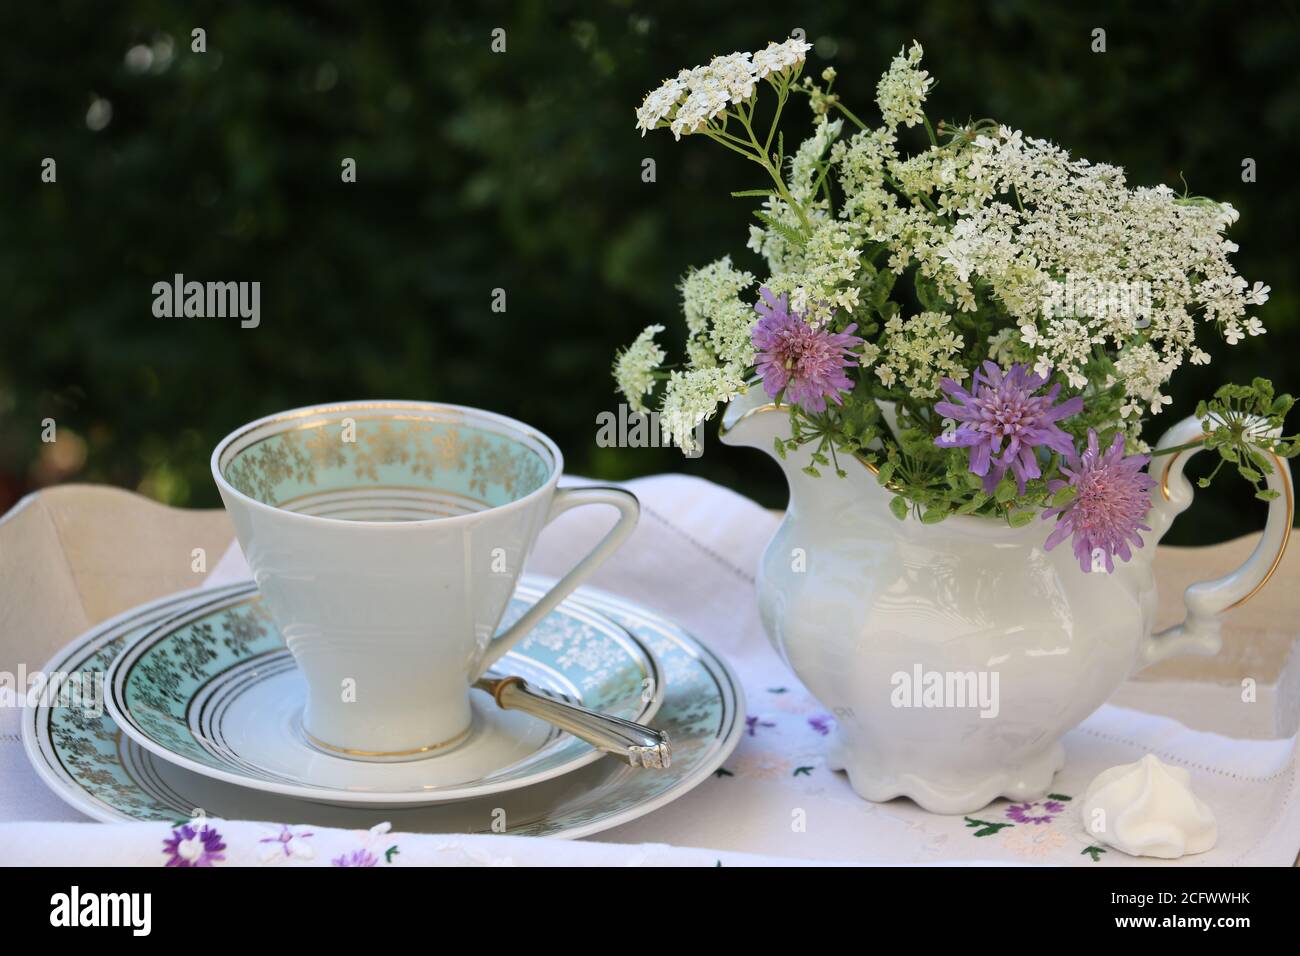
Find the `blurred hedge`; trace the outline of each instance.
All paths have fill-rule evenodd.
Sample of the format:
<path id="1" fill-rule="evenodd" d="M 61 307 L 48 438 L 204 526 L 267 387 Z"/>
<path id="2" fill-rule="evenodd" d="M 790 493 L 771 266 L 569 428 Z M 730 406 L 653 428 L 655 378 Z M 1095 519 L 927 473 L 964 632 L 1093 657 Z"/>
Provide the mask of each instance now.
<path id="1" fill-rule="evenodd" d="M 787 5 L 526 2 L 468 13 L 462 4 L 170 4 L 133 0 L 105 6 L 54 1 L 0 11 L 0 168 L 7 201 L 0 217 L 0 507 L 36 485 L 67 479 L 114 482 L 181 505 L 215 505 L 206 456 L 222 434 L 252 417 L 301 404 L 352 397 L 409 397 L 481 405 L 532 421 L 560 441 L 573 471 L 616 479 L 673 468 L 708 476 L 778 506 L 785 500 L 778 471 L 759 454 L 710 442 L 701 460 L 685 462 L 671 450 L 597 449 L 595 415 L 615 405 L 607 370 L 614 349 L 656 320 L 677 330 L 675 281 L 686 268 L 730 252 L 743 262 L 748 207 L 726 193 L 758 184 L 738 160 L 705 142 L 636 135 L 631 111 L 647 89 L 678 68 L 803 29 L 816 44 L 813 65 L 835 64 L 842 93 L 869 115 L 876 78 L 903 42 L 920 38 L 939 84 L 931 100 L 940 117 L 992 116 L 1093 158 L 1124 164 L 1134 183 L 1168 182 L 1235 203 L 1240 272 L 1274 288 L 1262 315 L 1271 330 L 1178 377 L 1170 423 L 1222 380 L 1263 374 L 1294 391 L 1298 289 L 1293 262 L 1300 200 L 1291 172 L 1300 100 L 1295 58 L 1300 41 L 1295 3 L 1261 7 L 1205 3 L 1069 6 L 1014 0 L 983 4 L 829 0 L 795 14 Z M 197 280 L 260 280 L 262 325 L 243 331 L 234 320 L 153 318 L 151 285 L 178 272 Z M 1261 513 L 1230 479 L 1175 530 L 1182 543 L 1226 538 L 1260 523 Z M 39 183 L 41 159 L 57 159 L 57 185 Z M 340 183 L 341 158 L 357 159 L 358 183 Z M 60 442 L 42 445 L 40 422 L 57 420 Z M 206 29 L 208 53 L 190 52 L 191 28 Z M 1241 182 L 1242 158 L 1257 160 L 1258 183 Z M 1090 52 L 1093 28 L 1107 30 L 1107 53 Z M 657 160 L 657 182 L 641 182 L 643 158 Z M 506 53 L 489 49 L 494 27 L 506 29 Z M 507 290 L 507 312 L 490 310 L 495 288 Z M 800 133 L 808 118 L 797 108 L 790 129 Z"/>

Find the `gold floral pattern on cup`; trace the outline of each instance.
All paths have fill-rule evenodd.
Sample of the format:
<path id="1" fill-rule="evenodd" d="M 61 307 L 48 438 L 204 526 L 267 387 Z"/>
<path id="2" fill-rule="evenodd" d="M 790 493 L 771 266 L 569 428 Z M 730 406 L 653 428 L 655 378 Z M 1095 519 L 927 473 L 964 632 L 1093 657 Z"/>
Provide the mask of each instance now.
<path id="1" fill-rule="evenodd" d="M 332 469 L 363 482 L 379 482 L 381 468 L 401 468 L 409 481 L 423 480 L 431 483 L 441 474 L 457 475 L 469 492 L 488 500 L 494 491 L 509 502 L 540 488 L 548 476 L 548 467 L 532 449 L 515 442 L 492 440 L 488 433 L 469 427 L 422 418 L 396 421 L 394 416 L 355 417 L 355 441 L 340 440 L 338 422 L 318 422 L 266 436 L 240 451 L 225 469 L 225 477 L 237 490 L 265 504 L 284 504 L 286 485 L 318 487 Z"/>

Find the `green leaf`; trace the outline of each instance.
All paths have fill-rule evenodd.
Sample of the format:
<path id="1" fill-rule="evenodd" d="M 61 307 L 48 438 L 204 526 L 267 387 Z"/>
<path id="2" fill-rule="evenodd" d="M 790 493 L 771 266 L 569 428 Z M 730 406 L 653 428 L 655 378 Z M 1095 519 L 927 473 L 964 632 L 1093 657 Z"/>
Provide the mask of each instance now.
<path id="1" fill-rule="evenodd" d="M 1015 824 L 991 822 L 969 817 L 964 817 L 967 828 L 977 828 L 973 836 L 978 837 L 983 837 L 996 834 L 1002 829 L 1014 826 Z"/>
<path id="2" fill-rule="evenodd" d="M 925 276 L 918 270 L 915 275 L 915 286 L 917 297 L 924 310 L 931 312 L 945 312 L 948 305 L 947 301 L 940 295 L 937 284 L 933 279 Z"/>
<path id="3" fill-rule="evenodd" d="M 861 297 L 871 309 L 879 311 L 886 303 L 893 289 L 896 279 L 895 273 L 891 270 L 885 270 L 877 271 L 863 284 Z M 864 268 L 874 268 L 865 265 Z"/>
<path id="4" fill-rule="evenodd" d="M 902 520 L 906 518 L 908 511 L 908 501 L 900 495 L 896 495 L 890 501 L 889 508 L 896 518 Z"/>
<path id="5" fill-rule="evenodd" d="M 1266 455 L 1253 446 L 1248 449 L 1249 458 L 1254 464 L 1256 469 L 1263 475 L 1272 474 L 1273 467 Z"/>
<path id="6" fill-rule="evenodd" d="M 942 508 L 935 507 L 924 510 L 920 520 L 924 524 L 936 524 L 942 522 L 948 515 L 948 511 Z"/>
<path id="7" fill-rule="evenodd" d="M 1004 480 L 997 487 L 995 493 L 995 500 L 1000 504 L 1005 504 L 1016 496 L 1017 492 L 1016 486 L 1011 482 Z"/>
<path id="8" fill-rule="evenodd" d="M 798 231 L 761 210 L 754 210 L 752 214 L 783 238 L 795 246 L 802 246 L 806 238 Z"/>
<path id="9" fill-rule="evenodd" d="M 1054 507 L 1063 507 L 1073 498 L 1074 492 L 1071 487 L 1067 486 L 1059 489 L 1053 496 L 1050 503 Z"/>
<path id="10" fill-rule="evenodd" d="M 1016 528 L 1022 527 L 1030 523 L 1035 516 L 1035 512 L 1031 509 L 1020 509 L 1011 511 L 1008 515 L 1008 520 L 1011 527 Z"/>
<path id="11" fill-rule="evenodd" d="M 732 191 L 730 195 L 736 198 L 759 197 L 764 197 L 773 195 L 775 191 L 771 189 L 753 189 L 749 190 Z"/>
<path id="12" fill-rule="evenodd" d="M 1255 497 L 1260 500 L 1265 501 L 1272 501 L 1279 497 L 1279 492 L 1271 489 L 1264 489 L 1256 493 Z"/>

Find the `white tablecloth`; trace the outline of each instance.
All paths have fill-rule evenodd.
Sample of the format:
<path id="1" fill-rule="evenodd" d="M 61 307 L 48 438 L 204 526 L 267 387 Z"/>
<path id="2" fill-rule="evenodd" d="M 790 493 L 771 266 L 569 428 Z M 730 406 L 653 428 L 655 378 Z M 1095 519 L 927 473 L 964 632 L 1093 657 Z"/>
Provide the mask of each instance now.
<path id="1" fill-rule="evenodd" d="M 496 836 L 457 837 L 336 831 L 245 822 L 211 821 L 224 845 L 219 864 L 331 865 L 343 860 L 391 865 L 537 863 L 702 865 L 787 862 L 1074 864 L 1085 866 L 1241 864 L 1291 865 L 1300 849 L 1300 799 L 1296 793 L 1296 739 L 1246 740 L 1188 728 L 1172 719 L 1108 704 L 1066 738 L 1067 765 L 1054 782 L 1051 796 L 1023 806 L 1001 801 L 967 817 L 931 815 L 905 800 L 873 805 L 856 797 L 843 775 L 827 770 L 820 749 L 832 719 L 771 650 L 763 634 L 755 607 L 753 569 L 777 519 L 752 502 L 710 483 L 682 476 L 663 476 L 628 483 L 643 501 L 642 523 L 630 541 L 590 582 L 672 617 L 734 664 L 748 693 L 747 731 L 738 749 L 718 774 L 675 803 L 583 842 Z M 1194 788 L 1219 818 L 1219 844 L 1213 851 L 1172 863 L 1135 859 L 1096 847 L 1083 830 L 1077 803 L 1089 781 L 1104 768 L 1133 761 L 1147 752 L 1190 770 Z M 47 792 L 26 764 L 19 739 L 17 711 L 0 711 L 0 818 L 0 827 L 0 863 L 166 863 L 165 841 L 174 835 L 171 824 L 76 825 L 54 822 L 85 819 Z M 587 550 L 610 521 L 600 509 L 579 509 L 563 516 L 545 532 L 528 569 L 557 576 Z M 1222 711 L 1222 728 L 1235 727 L 1232 709 L 1242 706 L 1237 689 L 1189 686 L 1187 692 L 1204 695 L 1203 715 Z M 216 583 L 244 575 L 237 553 L 215 568 L 209 579 Z M 1130 684 L 1125 699 L 1141 704 L 1142 684 Z M 1169 685 L 1151 685 L 1153 695 L 1168 695 Z"/>

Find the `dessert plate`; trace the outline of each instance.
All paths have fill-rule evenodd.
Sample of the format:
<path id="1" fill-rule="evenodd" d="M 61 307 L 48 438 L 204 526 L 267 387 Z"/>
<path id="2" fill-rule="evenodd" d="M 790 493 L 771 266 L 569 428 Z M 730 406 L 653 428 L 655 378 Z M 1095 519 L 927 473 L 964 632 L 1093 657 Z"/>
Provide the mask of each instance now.
<path id="1" fill-rule="evenodd" d="M 251 581 L 208 594 L 128 642 L 106 675 L 106 709 L 125 734 L 146 749 L 193 772 L 268 792 L 333 803 L 367 805 L 425 805 L 487 795 L 534 784 L 576 769 L 602 756 L 588 744 L 528 714 L 500 709 L 485 692 L 471 691 L 472 723 L 465 740 L 441 753 L 403 761 L 363 762 L 317 748 L 301 728 L 307 686 Z M 662 702 L 662 681 L 652 654 L 623 628 L 584 608 L 562 605 L 550 613 L 493 669 L 504 675 L 518 675 L 537 688 L 607 714 L 648 723 Z M 505 621 L 526 611 L 542 592 L 525 585 L 517 588 Z"/>
<path id="2" fill-rule="evenodd" d="M 729 666 L 676 625 L 627 601 L 581 588 L 569 600 L 619 624 L 654 652 L 666 683 L 663 703 L 653 722 L 672 736 L 674 752 L 671 769 L 647 771 L 606 759 L 539 784 L 500 795 L 426 807 L 385 807 L 383 816 L 399 831 L 437 833 L 501 832 L 519 835 L 580 837 L 626 823 L 676 799 L 711 776 L 735 748 L 744 730 L 742 690 Z M 249 789 L 189 771 L 161 759 L 121 733 L 111 716 L 93 707 L 94 691 L 81 695 L 48 693 L 23 715 L 23 740 L 29 759 L 40 776 L 64 801 L 91 817 L 106 822 L 187 820 L 196 816 L 366 829 L 377 823 L 375 808 L 331 806 Z M 221 590 L 179 593 L 139 607 L 91 629 L 54 656 L 45 669 L 65 689 L 102 683 L 106 669 L 125 646 L 164 620 Z"/>

